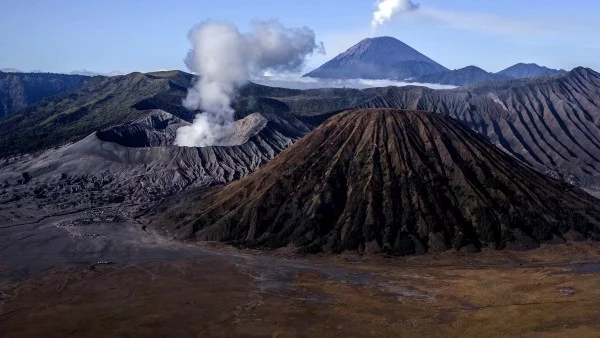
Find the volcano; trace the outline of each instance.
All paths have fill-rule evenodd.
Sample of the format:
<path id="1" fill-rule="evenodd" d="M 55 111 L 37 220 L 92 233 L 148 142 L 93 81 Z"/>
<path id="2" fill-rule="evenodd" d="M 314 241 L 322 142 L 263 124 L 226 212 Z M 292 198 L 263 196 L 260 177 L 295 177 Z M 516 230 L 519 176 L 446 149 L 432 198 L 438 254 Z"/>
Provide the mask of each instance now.
<path id="1" fill-rule="evenodd" d="M 597 200 L 580 190 L 560 181 L 547 177 L 505 153 L 450 118 L 426 112 L 373 109 L 346 112 L 333 117 L 256 172 L 241 180 L 220 188 L 183 195 L 161 209 L 151 225 L 174 238 L 207 241 L 222 241 L 250 246 L 274 248 L 292 246 L 303 252 L 341 252 L 347 250 L 409 254 L 448 250 L 452 248 L 475 251 L 484 247 L 503 248 L 532 248 L 541 243 L 589 238 L 600 239 L 600 208 Z"/>
<path id="2" fill-rule="evenodd" d="M 321 66 L 304 76 L 316 78 L 345 79 L 392 79 L 401 80 L 420 77 L 425 75 L 449 71 L 446 68 L 399 40 L 392 37 L 378 37 L 365 39 Z"/>

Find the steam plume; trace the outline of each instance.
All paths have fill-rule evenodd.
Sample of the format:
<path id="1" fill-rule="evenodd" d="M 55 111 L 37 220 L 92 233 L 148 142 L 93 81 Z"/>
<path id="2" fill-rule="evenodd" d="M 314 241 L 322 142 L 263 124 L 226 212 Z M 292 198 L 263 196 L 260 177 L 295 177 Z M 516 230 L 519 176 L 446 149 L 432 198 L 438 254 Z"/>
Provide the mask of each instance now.
<path id="1" fill-rule="evenodd" d="M 315 33 L 307 27 L 290 29 L 283 26 L 278 21 L 259 21 L 252 23 L 250 33 L 242 34 L 235 25 L 223 22 L 205 21 L 193 28 L 188 35 L 192 47 L 185 60 L 187 67 L 199 76 L 193 87 L 189 89 L 183 104 L 186 108 L 193 110 L 201 109 L 203 113 L 196 115 L 193 125 L 180 128 L 177 132 L 176 144 L 181 146 L 198 147 L 217 145 L 233 132 L 232 126 L 234 111 L 231 106 L 236 90 L 247 82 L 251 75 L 261 75 L 266 71 L 281 73 L 299 71 L 303 65 L 307 56 L 317 52 L 324 52 L 323 43 L 315 43 Z"/>
<path id="2" fill-rule="evenodd" d="M 419 5 L 414 3 L 410 0 L 378 0 L 377 5 L 377 10 L 373 13 L 373 17 L 371 23 L 372 28 L 375 29 L 386 22 L 392 19 L 396 15 L 401 13 L 413 11 L 418 9 Z"/>

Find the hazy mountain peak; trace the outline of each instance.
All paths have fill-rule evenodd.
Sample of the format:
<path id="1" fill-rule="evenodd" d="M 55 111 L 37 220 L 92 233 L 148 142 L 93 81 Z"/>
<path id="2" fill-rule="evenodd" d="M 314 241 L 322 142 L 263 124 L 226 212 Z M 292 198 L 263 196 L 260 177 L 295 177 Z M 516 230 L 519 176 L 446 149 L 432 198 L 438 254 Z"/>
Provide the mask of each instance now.
<path id="1" fill-rule="evenodd" d="M 424 83 L 432 83 L 449 85 L 462 86 L 485 81 L 504 79 L 509 78 L 504 75 L 490 73 L 479 67 L 472 65 L 459 69 L 435 74 L 431 74 L 420 77 L 414 80 L 415 82 Z"/>
<path id="2" fill-rule="evenodd" d="M 94 72 L 83 69 L 84 70 L 78 70 L 70 72 L 69 75 L 81 75 L 93 77 L 94 76 L 108 76 L 108 77 L 125 75 L 126 73 L 119 71 L 113 71 L 106 73 L 104 73 Z"/>
<path id="3" fill-rule="evenodd" d="M 376 79 L 403 79 L 412 78 L 428 74 L 443 72 L 449 70 L 396 38 L 385 36 L 384 37 L 368 38 L 361 41 L 322 66 L 305 75 L 309 77 L 343 79 L 355 78 Z"/>
<path id="4" fill-rule="evenodd" d="M 467 66 L 456 70 L 471 71 L 484 72 L 488 73 L 485 70 L 479 67 L 472 65 L 468 65 L 470 66 Z"/>
<path id="5" fill-rule="evenodd" d="M 22 71 L 17 69 L 11 68 L 0 68 L 0 72 L 9 73 L 21 73 Z"/>
<path id="6" fill-rule="evenodd" d="M 499 72 L 496 74 L 508 76 L 514 78 L 528 78 L 563 73 L 566 71 L 562 70 L 553 69 L 533 63 L 518 63 Z"/>

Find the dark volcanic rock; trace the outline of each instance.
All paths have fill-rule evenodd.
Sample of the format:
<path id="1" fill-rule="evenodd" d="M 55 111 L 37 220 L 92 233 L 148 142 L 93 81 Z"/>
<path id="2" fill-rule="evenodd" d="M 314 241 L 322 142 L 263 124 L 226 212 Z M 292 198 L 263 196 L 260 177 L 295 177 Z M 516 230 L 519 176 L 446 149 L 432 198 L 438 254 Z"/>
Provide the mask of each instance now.
<path id="1" fill-rule="evenodd" d="M 362 110 L 340 114 L 329 120 L 250 176 L 223 187 L 182 196 L 160 210 L 152 225 L 171 236 L 184 239 L 234 242 L 243 245 L 275 248 L 293 245 L 306 252 L 340 252 L 346 250 L 408 254 L 453 248 L 471 251 L 490 245 L 495 248 L 502 248 L 515 241 L 529 244 L 552 241 L 570 231 L 576 231 L 588 238 L 600 239 L 600 208 L 598 201 L 582 191 L 567 184 L 543 175 L 505 153 L 453 120 L 438 114 L 392 110 Z"/>
<path id="2" fill-rule="evenodd" d="M 188 123 L 164 111 L 154 110 L 141 113 L 146 115 L 136 122 L 117 126 L 92 134 L 76 143 L 49 150 L 37 155 L 29 155 L 0 162 L 0 181 L 8 185 L 10 192 L 22 197 L 45 196 L 60 196 L 65 199 L 65 203 L 90 201 L 89 196 L 78 197 L 72 193 L 86 194 L 92 190 L 96 195 L 95 204 L 106 204 L 117 199 L 143 204 L 155 201 L 190 187 L 203 187 L 231 182 L 251 173 L 286 148 L 312 128 L 289 114 L 264 114 L 252 113 L 236 121 L 234 133 L 226 140 L 229 145 L 198 148 L 177 147 L 173 143 L 177 127 Z M 60 200 L 54 198 L 35 202 L 50 205 Z M 38 189 L 41 185 L 48 188 L 42 191 Z"/>
<path id="3" fill-rule="evenodd" d="M 176 136 L 176 132 L 179 127 L 190 124 L 168 113 L 161 110 L 150 111 L 148 116 L 141 119 L 135 122 L 116 126 L 97 132 L 96 135 L 101 141 L 112 142 L 128 147 L 146 147 L 165 146 L 173 144 Z"/>
<path id="4" fill-rule="evenodd" d="M 378 37 L 363 40 L 354 46 L 305 76 L 317 78 L 346 79 L 362 78 L 367 79 L 404 79 L 422 76 L 428 74 L 443 72 L 449 70 L 400 41 L 392 37 Z"/>

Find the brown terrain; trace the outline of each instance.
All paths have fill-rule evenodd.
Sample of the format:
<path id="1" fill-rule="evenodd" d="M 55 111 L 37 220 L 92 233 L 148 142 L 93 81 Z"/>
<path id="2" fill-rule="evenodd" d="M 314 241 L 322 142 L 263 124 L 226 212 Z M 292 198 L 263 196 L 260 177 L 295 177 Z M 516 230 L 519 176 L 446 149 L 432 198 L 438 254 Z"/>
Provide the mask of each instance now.
<path id="1" fill-rule="evenodd" d="M 518 336 L 539 337 L 600 336 L 600 292 L 597 287 L 600 280 L 600 245 L 589 243 L 546 245 L 529 252 L 491 251 L 466 256 L 452 252 L 404 258 L 381 256 L 342 255 L 299 257 L 271 252 L 208 248 L 205 257 L 178 261 L 99 266 L 94 269 L 54 269 L 24 282 L 3 289 L 0 299 L 0 336 L 5 337 L 275 337 L 409 337 L 497 337 Z"/>
<path id="2" fill-rule="evenodd" d="M 224 187 L 180 195 L 173 201 L 152 210 L 159 216 L 149 225 L 174 238 L 229 242 L 241 245 L 276 248 L 289 246 L 304 252 L 342 252 L 346 250 L 373 253 L 381 252 L 407 254 L 441 251 L 451 249 L 477 251 L 488 246 L 495 248 L 533 248 L 544 242 L 560 243 L 588 238 L 597 239 L 600 234 L 600 207 L 595 199 L 584 192 L 565 183 L 546 176 L 510 156 L 450 118 L 432 113 L 383 109 L 373 109 L 347 112 L 334 116 L 253 174 Z"/>

